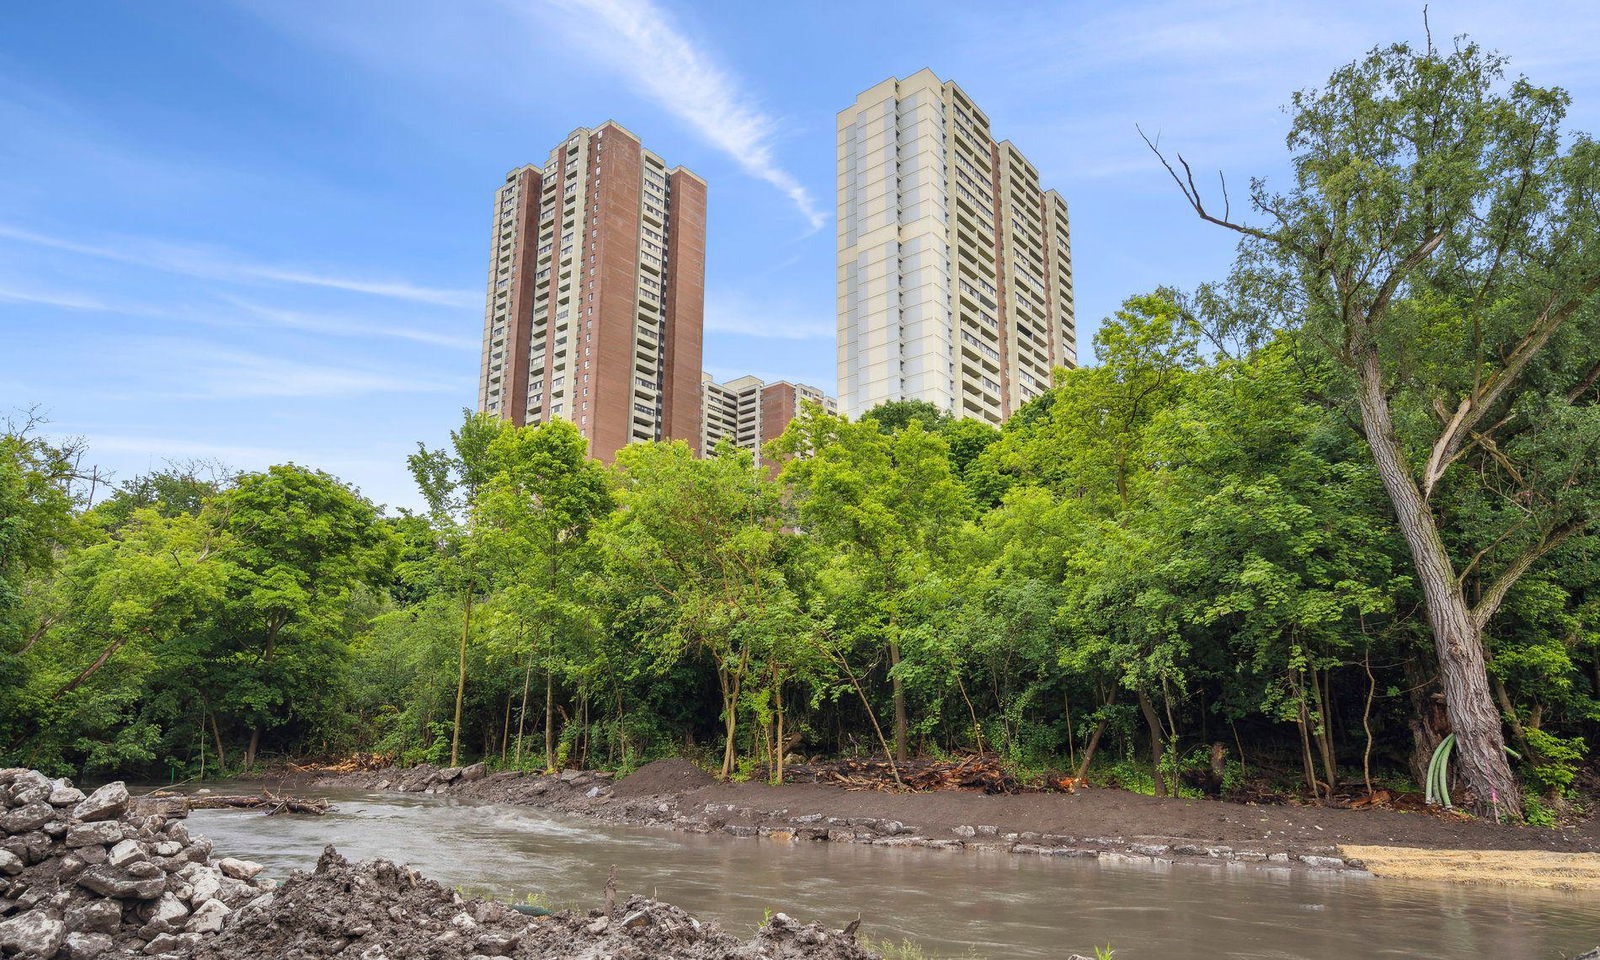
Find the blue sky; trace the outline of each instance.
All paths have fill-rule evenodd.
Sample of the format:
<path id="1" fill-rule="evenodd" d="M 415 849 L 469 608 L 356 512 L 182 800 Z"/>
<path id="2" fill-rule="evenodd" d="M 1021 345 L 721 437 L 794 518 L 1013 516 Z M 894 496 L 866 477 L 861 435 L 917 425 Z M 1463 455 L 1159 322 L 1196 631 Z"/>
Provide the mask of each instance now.
<path id="1" fill-rule="evenodd" d="M 870 84 L 927 66 L 960 83 L 989 114 L 996 137 L 1014 140 L 1071 205 L 1081 344 L 1124 297 L 1164 283 L 1188 287 L 1226 271 L 1232 241 L 1196 222 L 1136 135 L 1135 123 L 1241 186 L 1251 174 L 1281 175 L 1286 97 L 1377 43 L 1422 37 L 1420 2 L 885 3 L 688 3 L 681 0 L 373 0 L 169 0 L 56 3 L 10 3 L 0 34 L 0 410 L 41 406 L 56 433 L 85 437 L 95 461 L 125 479 L 172 458 L 211 457 L 245 469 L 290 459 L 329 470 L 391 505 L 417 502 L 402 461 L 418 439 L 437 445 L 475 395 L 492 189 L 510 167 L 538 160 L 570 129 L 616 118 L 661 155 L 710 181 L 706 366 L 713 373 L 834 383 L 834 115 Z M 1592 2 L 1434 2 L 1430 12 L 1436 40 L 1464 32 L 1513 56 L 1513 68 L 1574 93 L 1574 127 L 1600 130 L 1600 22 Z"/>

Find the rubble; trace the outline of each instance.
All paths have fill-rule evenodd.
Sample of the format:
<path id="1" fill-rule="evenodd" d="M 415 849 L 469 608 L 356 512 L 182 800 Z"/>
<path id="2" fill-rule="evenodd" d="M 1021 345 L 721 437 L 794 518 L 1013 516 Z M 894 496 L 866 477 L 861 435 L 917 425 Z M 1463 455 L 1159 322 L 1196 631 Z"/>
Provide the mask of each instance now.
<path id="1" fill-rule="evenodd" d="M 295 874 L 273 896 L 269 904 L 246 907 L 215 936 L 201 939 L 184 957 L 196 960 L 232 960 L 239 957 L 358 958 L 365 960 L 449 960 L 496 957 L 524 960 L 551 957 L 575 960 L 670 957 L 685 960 L 878 960 L 849 934 L 797 922 L 780 913 L 769 919 L 749 941 L 737 938 L 674 907 L 636 895 L 607 915 L 603 910 L 530 918 L 499 902 L 465 898 L 451 888 L 423 878 L 409 868 L 381 859 L 352 864 L 329 846 L 311 874 Z"/>
<path id="2" fill-rule="evenodd" d="M 163 815 L 132 813 L 130 793 L 120 781 L 103 786 L 87 795 L 65 780 L 52 780 L 33 770 L 13 768 L 0 771 L 0 898 L 0 954 L 25 960 L 93 960 L 171 954 L 192 947 L 201 934 L 221 928 L 217 920 L 275 888 L 275 881 L 259 877 L 261 866 L 240 861 L 213 862 L 209 841 L 191 839 L 184 825 Z"/>

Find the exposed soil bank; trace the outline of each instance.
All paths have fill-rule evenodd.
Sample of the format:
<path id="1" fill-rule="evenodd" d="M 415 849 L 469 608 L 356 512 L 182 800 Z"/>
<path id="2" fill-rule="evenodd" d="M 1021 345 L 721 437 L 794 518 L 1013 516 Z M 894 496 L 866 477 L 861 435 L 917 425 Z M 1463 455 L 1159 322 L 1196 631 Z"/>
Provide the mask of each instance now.
<path id="1" fill-rule="evenodd" d="M 558 775 L 488 774 L 483 767 L 391 769 L 318 778 L 304 773 L 301 780 L 335 786 L 431 793 L 563 810 L 617 823 L 666 826 L 691 832 L 901 846 L 1008 851 L 1021 854 L 1126 860 L 1268 861 L 1321 869 L 1366 869 L 1361 857 L 1346 846 L 1479 851 L 1548 851 L 1585 855 L 1564 862 L 1574 872 L 1568 884 L 1553 876 L 1553 885 L 1574 885 L 1582 868 L 1600 870 L 1600 840 L 1585 831 L 1539 829 L 1380 810 L 1352 810 L 1303 806 L 1259 806 L 1204 800 L 1154 798 L 1118 790 L 1089 788 L 1073 794 L 988 795 L 964 792 L 896 793 L 846 790 L 823 784 L 720 784 L 684 760 L 657 761 L 616 784 L 605 774 L 568 770 Z M 1474 876 L 1467 861 L 1457 873 L 1451 879 L 1504 882 L 1508 874 Z"/>

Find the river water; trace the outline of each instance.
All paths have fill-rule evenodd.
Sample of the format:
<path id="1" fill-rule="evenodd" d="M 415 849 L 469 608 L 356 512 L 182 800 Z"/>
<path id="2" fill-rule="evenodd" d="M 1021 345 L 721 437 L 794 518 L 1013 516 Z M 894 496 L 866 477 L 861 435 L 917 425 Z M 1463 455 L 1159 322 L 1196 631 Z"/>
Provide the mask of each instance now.
<path id="1" fill-rule="evenodd" d="M 380 856 L 411 864 L 427 876 L 471 893 L 582 910 L 599 904 L 608 872 L 616 866 L 620 893 L 648 893 L 746 936 L 770 909 L 839 927 L 860 915 L 862 935 L 878 940 L 911 940 L 937 957 L 1058 958 L 1110 943 L 1118 960 L 1437 958 L 1441 960 L 1558 960 L 1600 945 L 1600 898 L 1586 894 L 1417 883 L 1257 866 L 1173 865 L 1157 868 L 1069 859 L 692 835 L 659 829 L 618 827 L 522 807 L 441 798 L 328 790 L 338 809 L 325 817 L 267 816 L 252 811 L 204 810 L 191 814 L 191 831 L 214 839 L 218 854 L 258 860 L 276 877 L 313 866 L 325 843 L 353 859 Z"/>

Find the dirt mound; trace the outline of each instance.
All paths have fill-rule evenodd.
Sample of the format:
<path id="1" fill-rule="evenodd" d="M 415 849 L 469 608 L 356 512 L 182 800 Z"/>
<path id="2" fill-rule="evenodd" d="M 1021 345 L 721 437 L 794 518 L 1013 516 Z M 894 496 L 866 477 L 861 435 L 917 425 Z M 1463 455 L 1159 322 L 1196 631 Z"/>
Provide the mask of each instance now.
<path id="1" fill-rule="evenodd" d="M 573 960 L 675 958 L 686 960 L 799 960 L 879 960 L 857 944 L 852 935 L 799 924 L 778 913 L 748 941 L 736 939 L 674 907 L 636 896 L 610 914 L 598 909 L 583 917 L 567 913 L 532 919 L 494 901 L 465 899 L 452 889 L 421 878 L 414 871 L 381 859 L 352 865 L 329 846 L 312 874 L 295 874 L 268 901 L 254 905 L 218 934 L 184 954 L 185 960 L 232 960 L 239 957 L 316 959 L 337 957 L 367 960 L 458 960 L 477 956 L 528 959 L 555 957 Z"/>
<path id="2" fill-rule="evenodd" d="M 617 783 L 613 794 L 620 797 L 632 797 L 662 795 L 691 791 L 715 783 L 715 779 L 693 764 L 680 758 L 669 758 L 648 763 Z"/>

